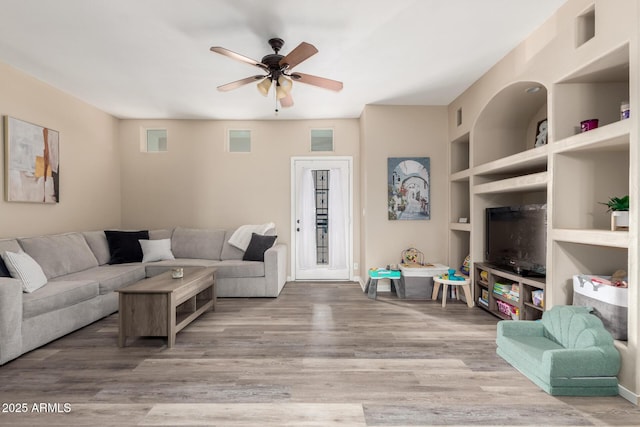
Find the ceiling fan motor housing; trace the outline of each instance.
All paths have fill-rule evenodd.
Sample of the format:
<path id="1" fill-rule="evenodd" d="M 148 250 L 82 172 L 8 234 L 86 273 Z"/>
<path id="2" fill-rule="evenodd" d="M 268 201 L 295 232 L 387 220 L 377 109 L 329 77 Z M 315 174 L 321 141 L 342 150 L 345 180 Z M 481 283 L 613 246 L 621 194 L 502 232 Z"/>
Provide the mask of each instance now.
<path id="1" fill-rule="evenodd" d="M 271 46 L 275 53 L 264 56 L 261 61 L 261 63 L 267 66 L 270 73 L 269 77 L 270 77 L 272 81 L 277 81 L 284 69 L 280 64 L 281 59 L 285 56 L 278 54 L 278 53 L 284 44 L 283 40 L 279 38 L 273 38 L 269 40 L 270 47 Z"/>

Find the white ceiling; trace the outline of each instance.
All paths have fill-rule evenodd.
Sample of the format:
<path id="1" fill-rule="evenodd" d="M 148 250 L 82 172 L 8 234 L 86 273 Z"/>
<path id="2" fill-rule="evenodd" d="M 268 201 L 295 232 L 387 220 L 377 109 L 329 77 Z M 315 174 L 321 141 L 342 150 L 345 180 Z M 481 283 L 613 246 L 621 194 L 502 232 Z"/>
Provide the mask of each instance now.
<path id="1" fill-rule="evenodd" d="M 278 36 L 286 41 L 281 54 L 286 54 L 303 41 L 314 44 L 320 52 L 296 67 L 296 71 L 344 81 L 344 89 L 338 93 L 299 83 L 293 86 L 294 107 L 280 111 L 278 117 L 287 119 L 359 117 L 365 104 L 422 105 L 447 105 L 557 10 L 566 0 L 167 0 L 0 0 L 0 60 L 120 118 L 274 119 L 275 97 L 262 98 L 253 83 L 227 93 L 216 91 L 217 86 L 259 73 L 257 68 L 211 52 L 210 46 L 221 46 L 257 60 L 272 52 L 266 40 Z"/>

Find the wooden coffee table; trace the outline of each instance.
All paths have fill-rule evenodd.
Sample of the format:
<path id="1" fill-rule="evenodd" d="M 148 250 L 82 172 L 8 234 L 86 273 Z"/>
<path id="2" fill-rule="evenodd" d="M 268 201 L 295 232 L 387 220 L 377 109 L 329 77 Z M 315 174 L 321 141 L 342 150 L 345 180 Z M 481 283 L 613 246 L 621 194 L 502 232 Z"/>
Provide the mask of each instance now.
<path id="1" fill-rule="evenodd" d="M 118 290 L 119 294 L 119 332 L 118 343 L 119 347 L 124 347 L 127 336 L 167 336 L 169 349 L 174 346 L 176 334 L 204 312 L 215 309 L 216 299 L 216 292 L 214 278 L 215 268 L 191 267 L 184 267 L 184 277 L 177 279 L 172 278 L 171 270 L 150 278 L 144 279 L 136 283 Z"/>

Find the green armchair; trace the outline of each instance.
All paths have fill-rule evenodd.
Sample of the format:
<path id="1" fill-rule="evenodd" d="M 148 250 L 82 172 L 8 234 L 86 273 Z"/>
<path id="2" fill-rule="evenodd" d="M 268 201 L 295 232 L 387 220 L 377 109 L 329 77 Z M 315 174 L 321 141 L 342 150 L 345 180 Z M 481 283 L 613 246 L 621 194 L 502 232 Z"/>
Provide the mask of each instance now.
<path id="1" fill-rule="evenodd" d="M 590 307 L 564 306 L 556 306 L 543 313 L 542 321 L 499 321 L 497 328 L 497 354 L 508 362 L 545 391 L 552 395 L 585 396 L 605 396 L 618 394 L 618 384 L 617 377 L 620 367 L 620 355 L 614 345 L 612 336 L 604 327 L 602 323 L 591 311 Z"/>

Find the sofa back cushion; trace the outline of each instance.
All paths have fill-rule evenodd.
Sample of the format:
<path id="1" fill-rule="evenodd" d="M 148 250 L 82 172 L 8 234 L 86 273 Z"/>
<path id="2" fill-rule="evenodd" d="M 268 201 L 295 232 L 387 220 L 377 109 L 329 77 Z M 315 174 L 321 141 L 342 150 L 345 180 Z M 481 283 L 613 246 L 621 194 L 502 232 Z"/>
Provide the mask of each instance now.
<path id="1" fill-rule="evenodd" d="M 545 335 L 559 344 L 568 349 L 585 348 L 596 346 L 613 344 L 613 339 L 610 333 L 606 331 L 600 319 L 594 315 L 590 313 L 591 307 L 565 306 L 555 306 L 551 309 L 543 313 L 542 321 L 545 328 Z"/>
<path id="2" fill-rule="evenodd" d="M 104 265 L 109 263 L 111 257 L 108 242 L 104 231 L 101 230 L 95 231 L 84 232 L 83 234 L 94 255 L 98 261 L 99 265 Z M 173 231 L 172 229 L 159 229 L 155 230 L 149 230 L 149 240 L 164 239 L 170 239 Z"/>
<path id="3" fill-rule="evenodd" d="M 100 265 L 104 265 L 108 263 L 110 259 L 110 255 L 108 243 L 104 231 L 100 230 L 96 231 L 83 232 L 84 237 L 97 260 Z"/>
<path id="4" fill-rule="evenodd" d="M 227 230 L 225 233 L 224 241 L 221 256 L 221 260 L 243 260 L 244 251 L 230 244 L 229 240 L 235 231 L 236 230 Z"/>
<path id="5" fill-rule="evenodd" d="M 155 229 L 153 230 L 149 230 L 149 240 L 155 240 L 172 239 L 173 229 Z"/>
<path id="6" fill-rule="evenodd" d="M 30 255 L 41 267 L 47 278 L 49 279 L 76 272 L 81 271 L 98 266 L 98 262 L 84 237 L 81 233 L 70 233 L 66 234 L 22 238 L 18 240 L 24 251 Z"/>
<path id="7" fill-rule="evenodd" d="M 172 237 L 172 244 L 171 248 L 173 253 L 176 258 L 192 258 L 197 259 L 220 260 L 225 236 L 225 230 L 192 229 L 179 227 L 174 230 Z"/>

